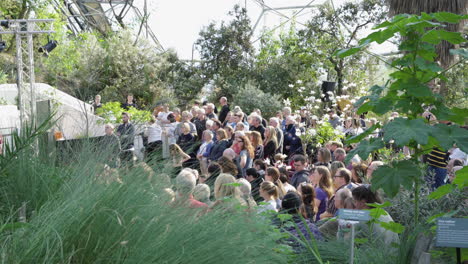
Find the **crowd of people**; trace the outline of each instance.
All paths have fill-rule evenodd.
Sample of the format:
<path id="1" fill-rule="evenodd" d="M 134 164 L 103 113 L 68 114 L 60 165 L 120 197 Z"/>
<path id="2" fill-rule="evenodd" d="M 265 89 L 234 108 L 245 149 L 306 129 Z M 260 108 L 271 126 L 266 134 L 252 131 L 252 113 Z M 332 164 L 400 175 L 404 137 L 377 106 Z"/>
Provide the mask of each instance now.
<path id="1" fill-rule="evenodd" d="M 289 213 L 305 237 L 310 238 L 309 229 L 317 240 L 332 236 L 343 238 L 349 237 L 349 224 L 345 221 L 328 221 L 336 218 L 338 209 L 369 209 L 368 203 L 382 203 L 381 195 L 370 188 L 372 176 L 379 166 L 386 164 L 372 156 L 365 160 L 356 155 L 347 160 L 346 158 L 353 145 L 345 145 L 340 141 L 331 141 L 307 156 L 300 136 L 307 128 L 316 126 L 318 122 L 329 122 L 334 129 L 345 135 L 358 135 L 378 121 L 374 119 L 368 120 L 363 115 L 349 115 L 340 116 L 331 109 L 325 120 L 319 120 L 302 109 L 296 116 L 288 106 L 267 120 L 258 108 L 248 115 L 238 105 L 232 108 L 223 96 L 219 101 L 221 107 L 219 112 L 213 103 L 196 102 L 190 109 L 183 111 L 162 105 L 154 110 L 153 119 L 147 126 L 145 132 L 145 156 L 148 161 L 161 160 L 164 145 L 163 141 L 167 140 L 174 187 L 166 190 L 173 203 L 183 203 L 189 207 L 213 210 L 234 201 L 260 214 Z M 467 165 L 467 155 L 455 146 L 447 151 L 435 148 L 425 159 L 428 164 L 427 184 L 434 188 L 453 180 L 454 172 Z M 135 130 L 127 113 L 122 114 L 123 123 L 118 126 L 115 133 L 112 125 L 106 125 L 106 144 L 120 142 L 118 147 L 113 150 L 120 155 L 121 161 L 130 161 Z M 362 232 L 385 244 L 398 241 L 398 234 L 380 227 L 377 223 L 393 221 L 391 216 L 387 214 L 381 216 L 372 227 L 363 223 L 359 226 Z M 367 137 L 381 137 L 383 131 L 376 130 Z M 288 229 L 287 225 L 282 228 L 299 237 L 295 228 Z M 427 120 L 435 123 L 435 116 L 425 113 Z M 114 159 L 109 161 L 109 166 L 118 166 Z M 406 149 L 393 149 L 404 153 Z M 398 113 L 393 113 L 391 118 L 397 117 Z"/>

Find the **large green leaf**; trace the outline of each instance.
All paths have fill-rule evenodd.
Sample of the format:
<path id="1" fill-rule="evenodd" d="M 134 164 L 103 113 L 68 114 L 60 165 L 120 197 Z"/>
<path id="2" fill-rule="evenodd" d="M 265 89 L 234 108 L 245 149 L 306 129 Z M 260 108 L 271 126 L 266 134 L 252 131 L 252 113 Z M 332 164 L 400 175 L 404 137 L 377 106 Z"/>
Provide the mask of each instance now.
<path id="1" fill-rule="evenodd" d="M 395 233 L 400 234 L 405 230 L 405 227 L 402 225 L 398 223 L 391 221 L 393 222 L 380 222 L 381 227 L 387 230 L 391 231 Z"/>
<path id="2" fill-rule="evenodd" d="M 364 132 L 358 135 L 353 136 L 346 139 L 346 144 L 356 143 L 360 142 L 366 137 L 374 132 L 377 128 L 381 128 L 381 125 L 377 123 L 364 131 Z"/>
<path id="3" fill-rule="evenodd" d="M 450 109 L 448 108 L 444 105 L 440 103 L 438 104 L 437 104 L 435 109 L 431 110 L 439 120 L 446 120 L 454 122 L 458 124 L 465 124 L 468 118 L 468 109 L 466 108 L 459 108 L 455 107 Z"/>
<path id="4" fill-rule="evenodd" d="M 458 44 L 462 43 L 466 41 L 462 36 L 460 33 L 445 31 L 447 30 L 431 30 L 422 36 L 421 40 L 432 44 L 438 44 L 443 40 L 445 40 L 453 44 Z"/>
<path id="5" fill-rule="evenodd" d="M 434 18 L 440 22 L 455 23 L 459 23 L 459 21 L 463 19 L 467 19 L 468 17 L 467 15 L 460 15 L 452 13 L 446 12 L 439 12 L 437 13 L 433 13 L 432 16 Z"/>
<path id="6" fill-rule="evenodd" d="M 468 187 L 468 166 L 466 166 L 460 170 L 456 171 L 454 181 L 453 179 L 453 184 L 455 184 L 457 185 L 459 189 L 464 189 L 462 188 Z"/>
<path id="7" fill-rule="evenodd" d="M 457 125 L 453 125 L 449 126 L 444 124 L 436 124 L 431 131 L 431 135 L 438 141 L 441 147 L 447 150 L 452 148 L 454 143 L 464 152 L 468 152 L 468 130 L 461 128 Z"/>
<path id="8" fill-rule="evenodd" d="M 468 49 L 450 49 L 450 54 L 455 55 L 461 55 L 459 56 L 466 58 L 464 59 L 468 58 Z"/>
<path id="9" fill-rule="evenodd" d="M 428 198 L 431 199 L 439 199 L 446 195 L 450 193 L 454 190 L 454 185 L 450 184 L 446 184 L 439 187 L 434 191 L 428 195 Z"/>
<path id="10" fill-rule="evenodd" d="M 376 150 L 380 149 L 384 147 L 384 142 L 379 138 L 372 138 L 369 140 L 365 140 L 361 141 L 357 147 L 349 152 L 346 158 L 346 163 L 347 163 L 356 155 L 357 155 L 363 159 L 365 159 L 364 160 L 368 158 L 369 154 Z"/>
<path id="11" fill-rule="evenodd" d="M 384 133 L 384 137 L 385 141 L 394 140 L 394 143 L 399 146 L 403 146 L 407 145 L 412 140 L 416 141 L 419 144 L 423 145 L 427 144 L 429 135 L 431 131 L 431 127 L 426 124 L 422 119 L 413 119 L 413 120 L 401 118 L 396 118 L 391 122 L 387 124 L 383 127 Z"/>
<path id="12" fill-rule="evenodd" d="M 368 40 L 362 42 L 362 43 L 355 47 L 344 49 L 338 50 L 334 55 L 339 57 L 342 58 L 353 55 L 354 54 L 358 52 L 364 47 L 368 46 L 372 41 L 370 39 L 366 39 Z"/>
<path id="13" fill-rule="evenodd" d="M 408 190 L 412 190 L 414 179 L 419 178 L 421 171 L 417 165 L 413 162 L 409 160 L 402 160 L 404 161 L 394 162 L 389 165 L 380 166 L 374 173 L 371 181 L 373 190 L 381 189 L 390 197 L 394 197 L 399 191 L 401 185 Z"/>
<path id="14" fill-rule="evenodd" d="M 415 63 L 420 69 L 425 70 L 429 70 L 433 72 L 439 72 L 443 70 L 437 63 L 428 61 L 420 57 L 415 60 Z"/>

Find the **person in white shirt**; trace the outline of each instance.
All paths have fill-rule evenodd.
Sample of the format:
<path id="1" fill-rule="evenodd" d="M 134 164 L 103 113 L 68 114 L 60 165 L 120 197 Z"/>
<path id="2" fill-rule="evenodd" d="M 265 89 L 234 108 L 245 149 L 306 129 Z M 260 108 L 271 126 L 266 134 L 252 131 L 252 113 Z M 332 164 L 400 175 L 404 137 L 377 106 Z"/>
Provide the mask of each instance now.
<path id="1" fill-rule="evenodd" d="M 146 127 L 145 134 L 148 138 L 148 143 L 146 149 L 146 154 L 147 156 L 158 150 L 160 150 L 162 146 L 162 139 L 161 135 L 162 133 L 162 129 L 159 123 L 160 122 L 155 119 L 157 118 L 153 118 L 149 123 L 149 126 Z"/>
<path id="2" fill-rule="evenodd" d="M 278 191 L 277 187 L 274 183 L 266 181 L 264 181 L 260 186 L 260 195 L 264 200 L 265 204 L 261 204 L 258 209 L 259 214 L 260 213 L 270 211 L 275 211 L 276 213 L 280 209 L 280 205 L 278 203 Z"/>

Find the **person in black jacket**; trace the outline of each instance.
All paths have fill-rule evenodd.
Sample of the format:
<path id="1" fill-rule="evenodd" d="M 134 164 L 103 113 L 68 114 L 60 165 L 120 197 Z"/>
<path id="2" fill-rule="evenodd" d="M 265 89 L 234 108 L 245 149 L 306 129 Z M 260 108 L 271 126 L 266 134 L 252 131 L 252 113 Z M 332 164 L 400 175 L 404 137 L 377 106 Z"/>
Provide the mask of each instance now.
<path id="1" fill-rule="evenodd" d="M 218 116 L 219 121 L 222 123 L 224 123 L 225 120 L 228 112 L 230 111 L 230 108 L 226 97 L 221 97 L 219 101 L 222 107 L 220 112 Z"/>
<path id="2" fill-rule="evenodd" d="M 257 114 L 253 114 L 255 115 L 251 115 L 252 121 L 252 125 L 251 125 L 249 130 L 251 131 L 255 131 L 259 132 L 263 140 L 265 139 L 264 132 L 265 132 L 265 128 L 262 124 L 262 117 Z"/>
<path id="3" fill-rule="evenodd" d="M 221 128 L 216 131 L 216 134 L 217 140 L 214 144 L 211 150 L 211 152 L 209 158 L 210 161 L 215 161 L 219 159 L 223 154 L 224 150 L 228 148 L 229 142 L 227 138 L 227 134 L 225 130 Z"/>
<path id="4" fill-rule="evenodd" d="M 134 100 L 133 94 L 128 94 L 127 97 L 127 101 L 121 105 L 122 108 L 126 110 L 127 110 L 131 107 L 137 108 L 137 106 Z"/>
<path id="5" fill-rule="evenodd" d="M 120 139 L 121 147 L 122 153 L 121 151 L 120 157 L 123 165 L 129 165 L 133 158 L 134 144 L 135 130 L 134 126 L 130 122 L 130 115 L 126 112 L 122 112 L 122 123 L 117 129 L 117 135 Z"/>
<path id="6" fill-rule="evenodd" d="M 269 159 L 270 163 L 270 165 L 274 164 L 274 155 L 276 154 L 276 150 L 278 147 L 277 139 L 276 135 L 277 135 L 275 128 L 271 126 L 269 126 L 265 129 L 264 154 L 264 159 Z"/>
<path id="7" fill-rule="evenodd" d="M 246 179 L 250 182 L 251 186 L 251 192 L 252 196 L 257 204 L 262 201 L 263 201 L 263 199 L 260 195 L 260 186 L 263 181 L 264 181 L 262 177 L 259 177 L 259 176 L 255 168 L 250 168 L 246 170 Z"/>

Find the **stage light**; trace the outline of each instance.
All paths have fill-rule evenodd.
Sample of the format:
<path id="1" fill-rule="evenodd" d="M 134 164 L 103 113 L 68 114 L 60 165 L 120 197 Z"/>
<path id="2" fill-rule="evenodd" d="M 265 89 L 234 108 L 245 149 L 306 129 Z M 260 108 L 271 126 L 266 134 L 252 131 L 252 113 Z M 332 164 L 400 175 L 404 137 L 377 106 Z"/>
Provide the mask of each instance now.
<path id="1" fill-rule="evenodd" d="M 0 26 L 5 28 L 9 28 L 9 21 L 7 20 L 1 20 L 0 22 Z"/>
<path id="2" fill-rule="evenodd" d="M 47 55 L 54 49 L 57 47 L 58 42 L 54 40 L 49 41 L 46 45 L 45 45 L 41 47 L 40 47 L 38 51 L 42 53 L 45 53 Z"/>
<path id="3" fill-rule="evenodd" d="M 0 52 L 1 52 L 6 49 L 6 42 L 5 41 L 1 41 L 0 39 Z"/>

